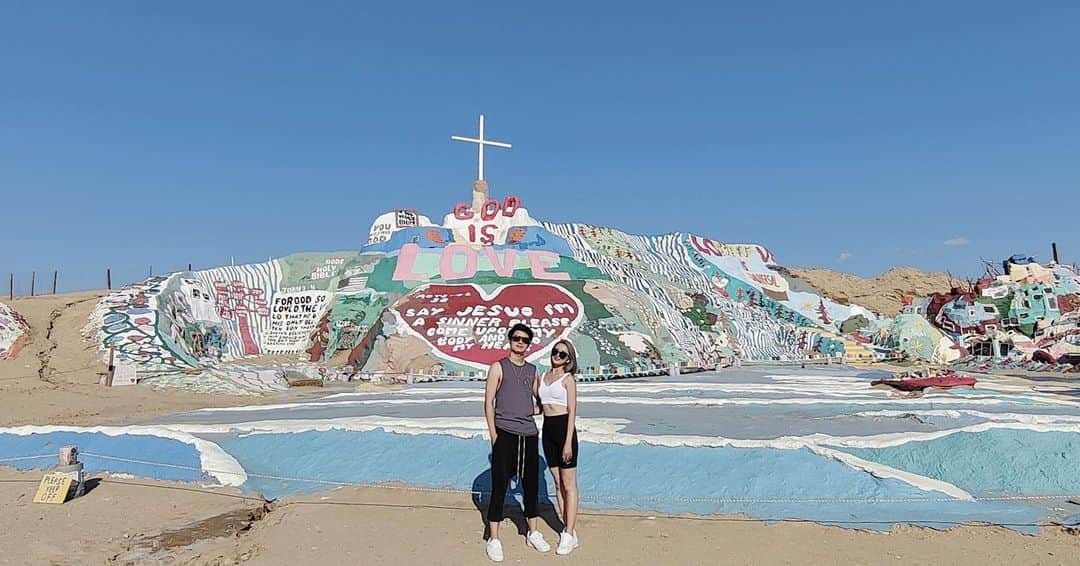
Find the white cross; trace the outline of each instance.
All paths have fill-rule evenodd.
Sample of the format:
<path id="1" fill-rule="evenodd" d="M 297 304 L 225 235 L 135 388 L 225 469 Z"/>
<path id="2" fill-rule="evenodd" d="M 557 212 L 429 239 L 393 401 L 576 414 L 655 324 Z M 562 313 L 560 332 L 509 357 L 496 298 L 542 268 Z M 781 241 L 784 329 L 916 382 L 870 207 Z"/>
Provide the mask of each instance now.
<path id="1" fill-rule="evenodd" d="M 451 136 L 451 140 L 475 143 L 478 145 L 478 180 L 484 180 L 484 146 L 487 145 L 508 149 L 512 147 L 510 143 L 497 142 L 484 139 L 484 116 L 482 113 L 479 118 L 479 138 L 470 138 L 458 136 Z"/>

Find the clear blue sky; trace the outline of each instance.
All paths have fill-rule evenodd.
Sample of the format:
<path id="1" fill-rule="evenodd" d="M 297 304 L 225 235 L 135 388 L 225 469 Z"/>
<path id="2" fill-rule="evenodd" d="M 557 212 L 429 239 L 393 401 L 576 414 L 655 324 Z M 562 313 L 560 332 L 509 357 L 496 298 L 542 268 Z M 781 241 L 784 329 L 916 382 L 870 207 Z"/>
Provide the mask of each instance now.
<path id="1" fill-rule="evenodd" d="M 511 141 L 515 149 L 491 151 L 487 174 L 496 195 L 519 194 L 534 215 L 545 220 L 591 222 L 639 233 L 690 231 L 726 241 L 765 243 L 786 265 L 831 267 L 869 276 L 897 264 L 967 274 L 978 271 L 979 261 L 1025 251 L 1045 260 L 1055 238 L 1069 261 L 1080 259 L 1080 4 L 1073 2 L 877 2 L 611 3 L 163 2 L 4 2 L 0 22 L 0 270 L 20 275 L 61 269 L 61 289 L 101 287 L 105 265 L 122 281 L 192 263 L 204 267 L 305 251 L 357 249 L 375 214 L 397 207 L 415 207 L 436 218 L 467 197 L 475 173 L 474 148 L 448 139 L 451 134 L 474 134 L 477 113 L 486 112 L 489 137 Z"/>

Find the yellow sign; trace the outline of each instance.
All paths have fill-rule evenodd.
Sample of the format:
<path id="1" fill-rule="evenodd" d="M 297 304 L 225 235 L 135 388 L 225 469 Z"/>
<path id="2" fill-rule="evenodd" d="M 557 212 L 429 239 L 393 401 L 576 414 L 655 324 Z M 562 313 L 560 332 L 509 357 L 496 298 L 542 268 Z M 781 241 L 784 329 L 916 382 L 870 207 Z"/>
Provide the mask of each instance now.
<path id="1" fill-rule="evenodd" d="M 47 474 L 43 478 L 35 495 L 34 499 L 34 503 L 60 504 L 64 503 L 67 498 L 73 479 L 72 477 L 60 474 Z"/>

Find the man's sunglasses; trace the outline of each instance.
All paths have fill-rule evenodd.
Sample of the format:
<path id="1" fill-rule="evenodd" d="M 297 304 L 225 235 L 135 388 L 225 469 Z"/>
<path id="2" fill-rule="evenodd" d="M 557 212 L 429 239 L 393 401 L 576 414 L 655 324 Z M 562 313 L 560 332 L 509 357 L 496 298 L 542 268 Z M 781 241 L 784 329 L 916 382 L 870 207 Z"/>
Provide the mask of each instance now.
<path id="1" fill-rule="evenodd" d="M 519 335 L 515 335 L 510 338 L 510 342 L 521 343 L 527 343 L 531 341 L 530 337 Z"/>
<path id="2" fill-rule="evenodd" d="M 552 353 L 552 357 L 555 359 L 563 359 L 569 357 L 569 353 L 565 351 L 553 350 Z"/>

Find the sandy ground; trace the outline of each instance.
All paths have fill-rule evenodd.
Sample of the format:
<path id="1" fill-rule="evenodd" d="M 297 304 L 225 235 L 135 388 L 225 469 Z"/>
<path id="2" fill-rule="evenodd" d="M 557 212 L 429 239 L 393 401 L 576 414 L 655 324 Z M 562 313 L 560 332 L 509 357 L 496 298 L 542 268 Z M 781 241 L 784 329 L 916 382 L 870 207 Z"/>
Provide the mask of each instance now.
<path id="1" fill-rule="evenodd" d="M 35 505 L 31 500 L 41 473 L 0 472 L 0 564 L 269 564 L 485 564 L 482 515 L 466 495 L 424 494 L 373 488 L 348 488 L 266 504 L 256 497 L 241 498 L 235 491 L 148 480 L 105 477 L 85 496 L 60 506 Z M 649 565 L 664 564 L 905 564 L 976 564 L 1027 565 L 1080 564 L 1077 536 L 1053 527 L 1035 538 L 996 527 L 970 526 L 943 532 L 905 526 L 889 534 L 869 533 L 804 523 L 765 524 L 745 517 L 654 517 L 633 513 L 589 512 L 579 520 L 578 532 L 583 544 L 570 557 L 537 554 L 514 529 L 524 527 L 520 512 L 509 515 L 502 532 L 507 564 L 541 564 L 553 563 Z M 552 525 L 541 526 L 550 542 L 555 538 Z M 557 524 L 549 508 L 544 523 Z"/>
<path id="2" fill-rule="evenodd" d="M 196 394 L 175 390 L 134 387 L 105 388 L 98 383 L 107 368 L 101 361 L 95 344 L 84 341 L 81 332 L 93 308 L 105 292 L 83 292 L 37 297 L 25 297 L 5 302 L 25 317 L 31 328 L 32 340 L 15 359 L 0 360 L 0 426 L 59 424 L 82 425 L 110 424 L 199 408 L 242 405 L 277 401 L 276 397 L 230 396 Z"/>
<path id="3" fill-rule="evenodd" d="M 467 496 L 352 488 L 271 503 L 227 489 L 132 478 L 101 477 L 86 496 L 58 507 L 31 503 L 41 473 L 0 469 L 0 564 L 483 564 L 482 516 Z M 965 527 L 945 532 L 903 527 L 888 535 L 798 523 L 772 525 L 741 517 L 653 518 L 635 513 L 588 513 L 579 520 L 582 545 L 571 557 L 542 556 L 525 547 L 509 518 L 502 529 L 507 564 L 543 564 L 555 560 L 592 564 L 1080 564 L 1077 537 L 1052 527 L 1036 538 L 995 527 Z M 0 426 L 31 424 L 109 424 L 199 408 L 277 401 L 272 397 L 223 397 L 141 387 L 106 388 L 97 384 L 104 369 L 92 344 L 85 343 L 79 333 L 100 293 L 77 293 L 58 296 L 16 299 L 12 305 L 32 324 L 33 340 L 15 360 L 0 361 Z M 544 530 L 553 543 L 556 531 L 549 525 Z"/>
<path id="4" fill-rule="evenodd" d="M 174 556 L 175 544 L 188 553 L 197 552 L 199 545 L 191 546 L 194 540 L 215 537 L 247 528 L 255 517 L 263 515 L 264 502 L 260 499 L 242 496 L 236 489 L 211 488 L 136 478 L 93 478 L 88 481 L 88 492 L 82 497 L 58 506 L 32 503 L 42 472 L 19 472 L 5 469 L 0 471 L 0 554 L 0 565 L 55 564 L 164 563 Z M 209 558 L 201 563 L 213 563 Z"/>

